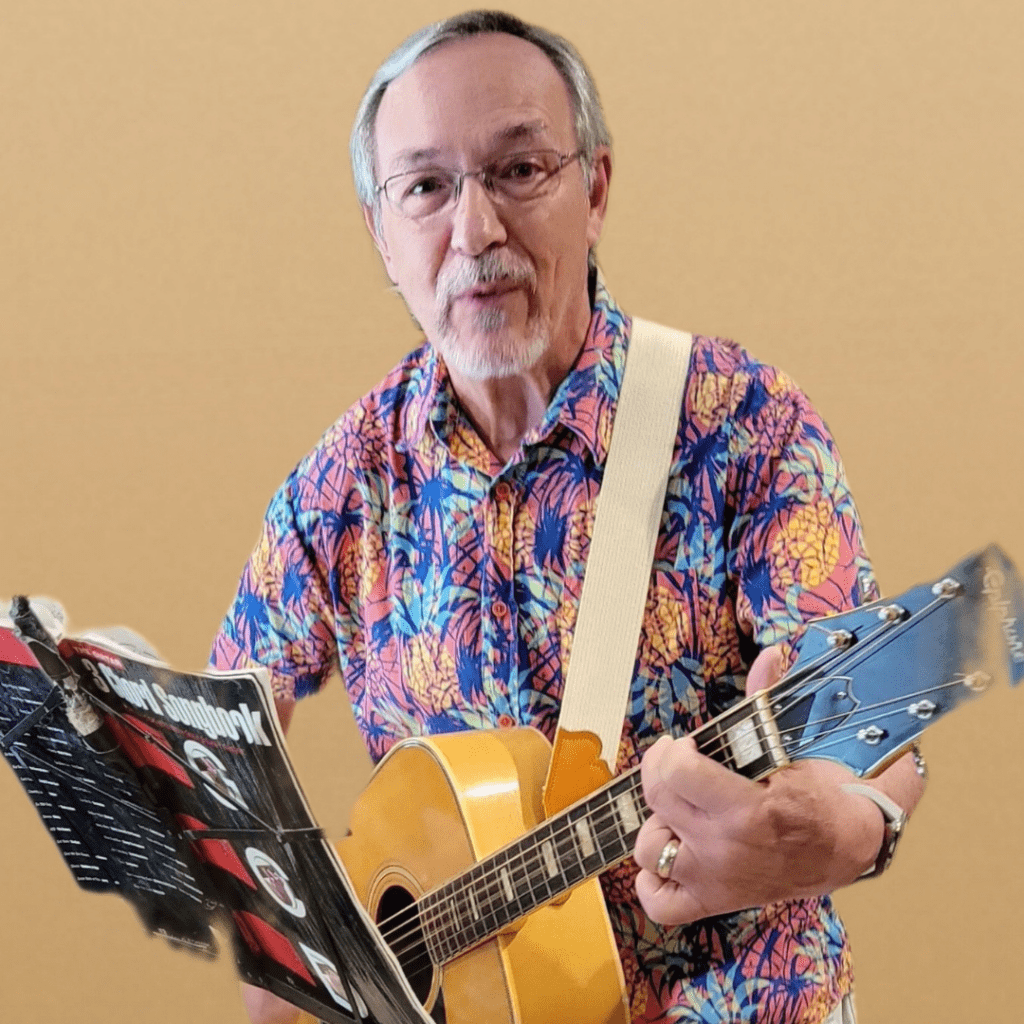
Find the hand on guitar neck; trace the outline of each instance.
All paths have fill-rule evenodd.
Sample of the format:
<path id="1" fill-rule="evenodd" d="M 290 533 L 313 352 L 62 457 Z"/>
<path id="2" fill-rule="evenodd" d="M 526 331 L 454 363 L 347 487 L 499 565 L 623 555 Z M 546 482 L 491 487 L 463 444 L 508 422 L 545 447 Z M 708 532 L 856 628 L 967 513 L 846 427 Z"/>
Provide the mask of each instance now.
<path id="1" fill-rule="evenodd" d="M 636 887 L 646 914 L 662 924 L 674 925 L 787 899 L 820 896 L 855 881 L 874 864 L 883 841 L 884 824 L 881 811 L 869 798 L 843 790 L 845 783 L 870 784 L 911 813 L 925 788 L 908 752 L 868 783 L 832 760 L 800 761 L 756 782 L 699 753 L 693 738 L 662 738 L 646 752 L 641 767 L 644 796 L 654 813 L 644 824 L 636 841 L 635 858 L 641 868 Z M 774 647 L 763 650 L 749 670 L 747 695 L 777 683 L 782 673 L 782 649 Z M 670 865 L 662 861 L 662 878 L 657 869 L 669 842 L 678 841 L 678 851 Z"/>

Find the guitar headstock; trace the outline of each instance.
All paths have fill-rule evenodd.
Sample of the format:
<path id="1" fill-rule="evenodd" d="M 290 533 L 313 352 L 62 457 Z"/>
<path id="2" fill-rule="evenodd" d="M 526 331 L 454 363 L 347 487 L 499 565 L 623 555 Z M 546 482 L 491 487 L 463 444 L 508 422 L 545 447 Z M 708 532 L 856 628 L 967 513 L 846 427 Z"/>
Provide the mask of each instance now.
<path id="1" fill-rule="evenodd" d="M 898 597 L 880 600 L 850 611 L 810 622 L 797 647 L 797 657 L 790 671 L 770 693 L 771 709 L 782 747 L 790 759 L 823 758 L 839 761 L 861 776 L 873 775 L 900 754 L 930 725 L 964 703 L 981 695 L 1004 676 L 1015 686 L 1024 676 L 1024 588 L 1018 571 L 1000 548 L 993 546 L 968 557 L 932 583 L 916 586 Z"/>

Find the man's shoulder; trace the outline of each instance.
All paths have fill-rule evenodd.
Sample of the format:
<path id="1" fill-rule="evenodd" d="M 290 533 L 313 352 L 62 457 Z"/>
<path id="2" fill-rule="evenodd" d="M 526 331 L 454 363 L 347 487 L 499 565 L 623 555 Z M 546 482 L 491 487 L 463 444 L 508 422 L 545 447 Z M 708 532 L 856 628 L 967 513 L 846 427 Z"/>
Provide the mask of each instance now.
<path id="1" fill-rule="evenodd" d="M 778 412 L 804 407 L 808 402 L 801 389 L 785 371 L 752 355 L 747 349 L 729 338 L 695 334 L 687 390 L 687 405 L 690 412 L 711 421 L 708 425 L 720 425 L 726 421 L 761 413 L 770 408 Z"/>
<path id="2" fill-rule="evenodd" d="M 336 493 L 380 473 L 390 462 L 389 453 L 401 445 L 412 420 L 418 418 L 420 406 L 429 405 L 429 391 L 434 386 L 429 345 L 425 343 L 407 355 L 376 385 L 345 410 L 328 428 L 295 468 L 285 486 L 308 492 L 311 487 L 319 491 Z"/>
<path id="3" fill-rule="evenodd" d="M 695 373 L 718 375 L 727 379 L 737 379 L 741 383 L 753 380 L 779 382 L 780 387 L 797 389 L 797 385 L 782 369 L 760 359 L 734 340 L 720 336 L 695 334 L 693 342 L 694 354 L 691 367 Z"/>
<path id="4" fill-rule="evenodd" d="M 421 400 L 429 400 L 429 392 L 433 385 L 432 374 L 433 363 L 428 345 L 424 343 L 405 356 L 382 380 L 353 403 L 324 433 L 311 453 L 342 449 L 349 453 L 377 451 L 382 443 L 393 444 L 401 438 L 408 425 L 407 420 Z"/>

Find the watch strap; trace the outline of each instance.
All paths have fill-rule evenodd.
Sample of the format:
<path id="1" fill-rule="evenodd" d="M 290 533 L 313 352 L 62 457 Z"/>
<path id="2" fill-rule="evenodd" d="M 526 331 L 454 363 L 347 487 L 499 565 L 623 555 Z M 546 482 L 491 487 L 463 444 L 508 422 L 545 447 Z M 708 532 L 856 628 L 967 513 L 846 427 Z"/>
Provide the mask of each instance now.
<path id="1" fill-rule="evenodd" d="M 907 814 L 896 802 L 876 788 L 864 784 L 850 783 L 841 787 L 844 791 L 863 796 L 875 803 L 882 813 L 884 822 L 884 832 L 883 841 L 874 865 L 868 868 L 860 877 L 861 879 L 874 877 L 883 873 L 891 863 L 908 818 Z"/>

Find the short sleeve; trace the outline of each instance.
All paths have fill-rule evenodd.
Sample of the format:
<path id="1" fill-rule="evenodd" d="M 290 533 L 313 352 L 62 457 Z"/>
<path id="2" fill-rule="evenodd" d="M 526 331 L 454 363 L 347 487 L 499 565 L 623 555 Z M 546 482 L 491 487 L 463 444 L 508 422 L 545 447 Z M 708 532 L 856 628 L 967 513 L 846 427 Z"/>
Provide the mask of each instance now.
<path id="1" fill-rule="evenodd" d="M 805 395 L 782 372 L 759 366 L 733 422 L 731 439 L 736 507 L 730 549 L 734 554 L 738 621 L 759 648 L 793 641 L 808 620 L 842 611 L 878 596 L 862 533 L 861 524 L 838 451 L 828 429 Z"/>
<path id="2" fill-rule="evenodd" d="M 317 514 L 299 507 L 297 482 L 294 473 L 272 499 L 264 519 L 260 539 L 245 567 L 235 597 L 215 639 L 210 659 L 211 666 L 224 669 L 263 666 L 270 671 L 275 700 L 286 703 L 319 689 L 337 662 L 333 603 L 327 581 L 328 576 L 317 557 Z"/>

